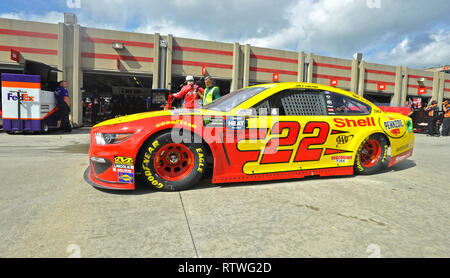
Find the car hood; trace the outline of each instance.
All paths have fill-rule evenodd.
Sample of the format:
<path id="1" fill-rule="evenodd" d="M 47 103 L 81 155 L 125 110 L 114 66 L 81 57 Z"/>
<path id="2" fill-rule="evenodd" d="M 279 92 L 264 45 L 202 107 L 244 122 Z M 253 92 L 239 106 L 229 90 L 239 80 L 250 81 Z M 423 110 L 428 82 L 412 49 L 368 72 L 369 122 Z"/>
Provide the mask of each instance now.
<path id="1" fill-rule="evenodd" d="M 94 128 L 104 126 L 120 124 L 140 120 L 150 118 L 165 116 L 181 116 L 186 115 L 209 116 L 224 116 L 228 113 L 210 110 L 198 109 L 191 110 L 185 109 L 176 109 L 174 110 L 167 110 L 148 112 L 141 113 L 129 115 L 107 120 L 98 124 L 94 126 Z"/>

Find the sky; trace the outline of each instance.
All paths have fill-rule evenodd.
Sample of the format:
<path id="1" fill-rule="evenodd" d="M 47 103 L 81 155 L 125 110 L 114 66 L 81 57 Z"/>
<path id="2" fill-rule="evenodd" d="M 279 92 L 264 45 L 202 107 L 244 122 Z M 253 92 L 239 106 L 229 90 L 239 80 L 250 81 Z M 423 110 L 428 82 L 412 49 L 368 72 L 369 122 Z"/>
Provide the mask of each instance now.
<path id="1" fill-rule="evenodd" d="M 75 13 L 81 26 L 147 33 L 172 34 L 177 37 L 181 37 L 244 44 L 248 43 L 254 46 L 296 51 L 312 52 L 319 55 L 351 59 L 355 52 L 362 52 L 364 61 L 393 65 L 403 65 L 420 69 L 433 66 L 450 64 L 450 0 L 274 0 L 270 1 L 246 0 L 167 0 L 163 1 L 149 0 L 0 0 L 0 17 L 54 23 L 63 22 L 63 13 Z"/>

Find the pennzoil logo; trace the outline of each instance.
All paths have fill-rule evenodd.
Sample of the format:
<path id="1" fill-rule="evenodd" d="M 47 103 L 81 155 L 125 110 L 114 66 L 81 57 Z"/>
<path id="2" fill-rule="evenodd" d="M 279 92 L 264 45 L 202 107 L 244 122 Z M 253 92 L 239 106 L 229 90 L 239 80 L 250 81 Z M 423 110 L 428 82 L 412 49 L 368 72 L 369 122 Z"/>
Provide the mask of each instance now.
<path id="1" fill-rule="evenodd" d="M 384 127 L 385 125 L 386 130 L 389 130 L 401 128 L 404 126 L 402 121 L 400 119 L 396 119 L 398 120 L 395 120 L 384 122 Z"/>

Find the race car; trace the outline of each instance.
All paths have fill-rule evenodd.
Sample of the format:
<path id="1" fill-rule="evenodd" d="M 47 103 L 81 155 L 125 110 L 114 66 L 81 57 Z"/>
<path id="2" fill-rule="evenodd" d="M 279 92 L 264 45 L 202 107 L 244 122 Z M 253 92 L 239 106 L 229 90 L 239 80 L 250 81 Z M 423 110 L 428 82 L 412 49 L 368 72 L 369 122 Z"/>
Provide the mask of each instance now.
<path id="1" fill-rule="evenodd" d="M 189 110 L 179 109 L 141 113 L 108 120 L 93 127 L 91 131 L 91 144 L 89 152 L 90 165 L 86 171 L 85 178 L 94 186 L 111 189 L 134 189 L 137 176 L 150 186 L 162 191 L 178 191 L 193 187 L 204 175 L 207 169 L 212 169 L 212 184 L 304 178 L 310 176 L 332 176 L 375 173 L 385 165 L 390 167 L 410 157 L 413 153 L 414 137 L 411 118 L 397 113 L 387 113 L 360 96 L 338 88 L 310 83 L 288 82 L 284 83 L 263 84 L 244 88 L 230 93 L 199 109 Z"/>

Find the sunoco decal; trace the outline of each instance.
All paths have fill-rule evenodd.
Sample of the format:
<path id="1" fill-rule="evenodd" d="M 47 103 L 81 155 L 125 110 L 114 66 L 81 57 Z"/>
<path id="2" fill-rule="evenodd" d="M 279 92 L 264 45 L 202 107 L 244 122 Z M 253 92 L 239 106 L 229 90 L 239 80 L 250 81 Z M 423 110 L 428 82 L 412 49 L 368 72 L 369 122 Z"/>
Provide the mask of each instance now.
<path id="1" fill-rule="evenodd" d="M 134 183 L 134 174 L 130 173 L 125 173 L 119 172 L 118 175 L 118 180 L 119 182 L 128 183 Z"/>

